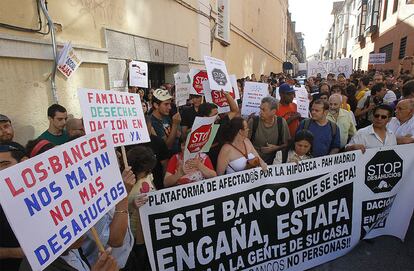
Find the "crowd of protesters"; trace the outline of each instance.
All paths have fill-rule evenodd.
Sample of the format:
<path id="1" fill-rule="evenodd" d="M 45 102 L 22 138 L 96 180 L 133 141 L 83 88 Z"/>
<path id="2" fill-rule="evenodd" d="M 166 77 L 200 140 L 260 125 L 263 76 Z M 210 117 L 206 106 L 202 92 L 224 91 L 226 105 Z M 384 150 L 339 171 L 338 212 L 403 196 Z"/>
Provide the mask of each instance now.
<path id="1" fill-rule="evenodd" d="M 298 163 L 302 160 L 341 152 L 366 149 L 414 142 L 414 81 L 409 74 L 394 75 L 392 71 L 373 71 L 367 72 L 356 71 L 347 79 L 344 74 L 309 77 L 303 83 L 309 95 L 310 110 L 308 119 L 301 117 L 294 102 L 295 88 L 300 86 L 298 81 L 284 74 L 261 75 L 258 81 L 254 73 L 237 81 L 241 98 L 245 81 L 255 81 L 268 84 L 269 95 L 261 101 L 259 116 L 240 116 L 241 99 L 237 101 L 227 92 L 223 92 L 231 111 L 220 115 L 215 104 L 204 102 L 203 96 L 191 95 L 186 106 L 177 107 L 174 102 L 174 84 L 164 84 L 158 88 L 145 90 L 131 87 L 129 91 L 140 95 L 151 142 L 127 147 L 128 167 L 123 166 L 121 158 L 119 162 L 128 197 L 120 202 L 95 225 L 98 234 L 107 251 L 100 254 L 91 235 L 85 234 L 45 270 L 150 270 L 141 224 L 139 220 L 139 209 L 147 200 L 145 192 L 207 179 L 260 166 L 264 171 L 269 165 L 284 163 Z M 13 120 L 6 116 L 7 112 L 0 115 L 0 171 L 71 140 L 85 135 L 82 119 L 68 118 L 67 108 L 54 103 L 47 110 L 49 128 L 24 146 L 14 141 Z M 215 116 L 219 129 L 209 152 L 200 154 L 184 163 L 183 155 L 186 139 L 197 116 L 203 117 Z M 1 207 L 0 210 L 0 270 L 31 270 Z M 142 182 L 149 184 L 143 189 Z"/>

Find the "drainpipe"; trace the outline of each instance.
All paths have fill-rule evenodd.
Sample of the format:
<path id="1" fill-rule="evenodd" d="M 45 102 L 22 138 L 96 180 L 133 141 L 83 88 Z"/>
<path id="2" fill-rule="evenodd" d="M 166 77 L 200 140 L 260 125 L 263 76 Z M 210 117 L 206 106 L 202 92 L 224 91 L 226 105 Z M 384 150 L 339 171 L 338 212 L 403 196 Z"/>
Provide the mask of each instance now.
<path id="1" fill-rule="evenodd" d="M 55 31 L 53 22 L 49 15 L 45 2 L 45 0 L 39 0 L 39 4 L 48 22 L 48 23 L 50 30 L 52 42 L 53 56 L 54 60 L 53 61 L 53 67 L 51 75 L 51 79 L 52 95 L 54 103 L 58 103 L 57 90 L 55 82 L 55 78 L 57 69 L 57 49 L 55 35 Z"/>

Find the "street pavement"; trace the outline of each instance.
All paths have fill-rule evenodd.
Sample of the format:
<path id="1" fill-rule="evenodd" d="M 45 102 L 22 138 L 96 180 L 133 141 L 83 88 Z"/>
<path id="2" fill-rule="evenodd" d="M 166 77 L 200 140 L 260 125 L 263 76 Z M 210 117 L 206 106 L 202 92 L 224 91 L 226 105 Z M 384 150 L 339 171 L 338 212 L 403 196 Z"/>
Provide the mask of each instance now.
<path id="1" fill-rule="evenodd" d="M 311 269 L 313 271 L 329 271 L 333 270 L 338 271 L 356 271 L 360 270 L 367 271 L 405 271 L 414 270 L 414 217 L 412 217 L 410 225 L 405 238 L 404 242 L 395 237 L 387 236 L 378 237 L 370 240 L 361 242 L 349 253 L 342 257 Z"/>

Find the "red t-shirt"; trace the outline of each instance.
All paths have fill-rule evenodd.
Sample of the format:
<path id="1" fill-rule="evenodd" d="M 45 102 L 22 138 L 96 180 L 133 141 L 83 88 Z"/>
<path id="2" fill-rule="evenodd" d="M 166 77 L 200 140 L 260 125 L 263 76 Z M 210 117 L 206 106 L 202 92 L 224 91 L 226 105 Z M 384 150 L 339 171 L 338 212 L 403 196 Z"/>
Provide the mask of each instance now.
<path id="1" fill-rule="evenodd" d="M 204 179 L 204 177 L 201 172 L 202 171 L 197 170 L 193 170 L 195 171 L 188 172 L 177 181 L 177 184 L 184 184 L 202 180 Z M 171 174 L 175 174 L 176 173 L 178 169 L 179 161 L 183 159 L 183 157 L 182 153 L 181 153 L 173 155 L 168 162 L 167 168 L 166 171 Z M 212 170 L 214 170 L 212 163 L 209 157 L 209 156 L 204 153 L 200 153 L 199 156 L 202 160 L 203 164 L 208 168 Z"/>
<path id="2" fill-rule="evenodd" d="M 279 107 L 277 111 L 276 110 L 276 115 L 282 117 L 286 120 L 292 115 L 292 114 L 297 112 L 297 106 L 295 103 L 291 103 L 288 105 L 279 104 Z M 293 138 L 299 125 L 299 119 L 297 119 L 293 121 L 288 125 L 289 127 L 290 136 Z"/>

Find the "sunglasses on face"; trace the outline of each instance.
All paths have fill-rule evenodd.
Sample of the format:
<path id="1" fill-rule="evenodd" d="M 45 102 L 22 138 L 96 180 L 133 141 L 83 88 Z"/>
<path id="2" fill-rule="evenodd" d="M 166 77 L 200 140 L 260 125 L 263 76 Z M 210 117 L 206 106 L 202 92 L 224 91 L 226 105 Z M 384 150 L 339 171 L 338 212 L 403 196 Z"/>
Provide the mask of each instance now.
<path id="1" fill-rule="evenodd" d="M 388 118 L 388 116 L 378 114 L 374 114 L 374 118 L 380 118 L 384 120 Z"/>

